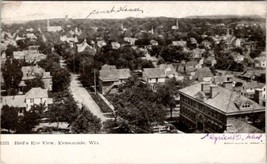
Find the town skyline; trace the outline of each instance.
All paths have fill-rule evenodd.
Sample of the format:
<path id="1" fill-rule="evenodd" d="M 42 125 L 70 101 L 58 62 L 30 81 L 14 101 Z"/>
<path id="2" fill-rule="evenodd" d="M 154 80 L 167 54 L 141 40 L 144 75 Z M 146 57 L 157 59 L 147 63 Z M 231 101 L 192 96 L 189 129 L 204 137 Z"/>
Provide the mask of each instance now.
<path id="1" fill-rule="evenodd" d="M 203 2 L 163 2 L 156 2 L 152 4 L 148 2 L 140 2 L 136 3 L 130 2 L 107 2 L 103 3 L 99 2 L 60 2 L 4 2 L 2 6 L 1 20 L 5 23 L 17 23 L 27 21 L 45 19 L 64 18 L 67 14 L 69 18 L 76 19 L 81 19 L 85 18 L 90 19 L 124 19 L 130 17 L 140 18 L 155 17 L 185 18 L 188 17 L 201 16 L 205 17 L 214 16 L 257 16 L 264 17 L 266 14 L 264 3 L 265 2 L 209 2 L 201 1 Z M 116 12 L 105 12 L 114 9 L 117 11 L 121 9 L 125 9 L 128 11 Z M 93 12 L 97 12 L 97 14 L 89 14 Z M 58 6 L 62 6 L 59 10 Z M 132 11 L 136 9 L 140 11 Z M 213 8 L 213 10 L 209 9 Z"/>

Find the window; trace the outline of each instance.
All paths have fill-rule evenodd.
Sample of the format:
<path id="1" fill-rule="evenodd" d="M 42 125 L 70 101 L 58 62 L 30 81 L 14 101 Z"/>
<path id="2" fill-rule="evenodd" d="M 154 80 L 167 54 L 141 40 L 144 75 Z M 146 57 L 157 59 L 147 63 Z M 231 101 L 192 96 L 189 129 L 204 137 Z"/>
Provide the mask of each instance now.
<path id="1" fill-rule="evenodd" d="M 30 99 L 30 103 L 34 103 L 34 99 Z"/>

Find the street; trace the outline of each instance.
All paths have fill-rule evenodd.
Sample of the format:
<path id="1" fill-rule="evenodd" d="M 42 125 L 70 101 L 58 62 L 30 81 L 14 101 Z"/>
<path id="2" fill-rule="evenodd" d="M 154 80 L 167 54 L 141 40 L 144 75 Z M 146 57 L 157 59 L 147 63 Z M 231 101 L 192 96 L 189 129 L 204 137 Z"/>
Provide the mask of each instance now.
<path id="1" fill-rule="evenodd" d="M 77 79 L 78 75 L 74 74 L 71 74 L 70 92 L 71 92 L 75 100 L 76 101 L 77 101 L 79 106 L 81 106 L 81 104 L 83 104 L 96 116 L 101 119 L 101 122 L 103 122 L 107 120 L 108 118 L 104 116 L 99 107 L 87 91 Z"/>

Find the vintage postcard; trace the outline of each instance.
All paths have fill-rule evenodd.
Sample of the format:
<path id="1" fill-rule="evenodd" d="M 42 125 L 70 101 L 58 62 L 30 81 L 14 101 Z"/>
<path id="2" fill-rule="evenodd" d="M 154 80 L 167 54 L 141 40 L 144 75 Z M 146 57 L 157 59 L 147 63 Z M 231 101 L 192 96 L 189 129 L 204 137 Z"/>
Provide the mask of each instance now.
<path id="1" fill-rule="evenodd" d="M 199 1 L 150 1 L 101 1 L 56 1 L 1 1 L 1 104 L 1 162 L 14 164 L 35 163 L 69 163 L 73 164 L 88 163 L 265 163 L 266 141 L 265 129 L 266 89 L 266 1 Z"/>

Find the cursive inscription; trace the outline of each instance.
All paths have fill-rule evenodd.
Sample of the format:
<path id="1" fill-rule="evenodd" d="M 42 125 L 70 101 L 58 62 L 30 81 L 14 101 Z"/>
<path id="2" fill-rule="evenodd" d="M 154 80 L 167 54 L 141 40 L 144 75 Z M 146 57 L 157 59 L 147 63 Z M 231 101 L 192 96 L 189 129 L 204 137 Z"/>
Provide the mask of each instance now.
<path id="1" fill-rule="evenodd" d="M 123 6 L 116 8 L 118 7 L 113 6 L 111 9 L 107 10 L 93 10 L 89 15 L 89 16 L 99 14 L 109 14 L 113 13 L 128 12 L 138 12 L 143 13 L 144 11 L 142 9 L 138 8 L 128 8 L 127 5 L 125 6 L 121 7 Z"/>
<path id="2" fill-rule="evenodd" d="M 262 136 L 263 138 L 262 134 L 248 134 L 244 135 L 238 134 L 211 134 L 207 133 L 209 134 L 204 134 L 206 135 L 200 138 L 202 139 L 211 140 L 215 144 L 220 141 L 243 141 L 247 140 L 248 142 L 248 140 L 253 141 L 251 140 L 256 141 L 261 141 L 262 143 Z"/>

